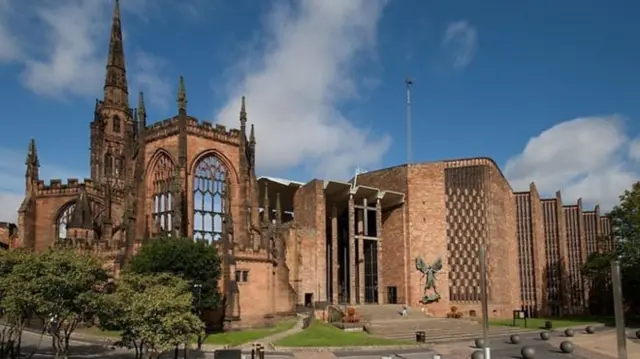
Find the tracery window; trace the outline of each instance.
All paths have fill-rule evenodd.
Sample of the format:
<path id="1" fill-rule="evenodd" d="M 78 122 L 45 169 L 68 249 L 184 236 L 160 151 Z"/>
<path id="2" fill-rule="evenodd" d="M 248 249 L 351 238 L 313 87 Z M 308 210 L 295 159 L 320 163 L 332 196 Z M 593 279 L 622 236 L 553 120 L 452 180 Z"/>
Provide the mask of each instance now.
<path id="1" fill-rule="evenodd" d="M 56 221 L 56 239 L 63 240 L 67 238 L 67 227 L 70 221 L 73 214 L 75 208 L 75 204 L 71 204 L 66 207 L 59 215 Z"/>
<path id="2" fill-rule="evenodd" d="M 166 155 L 162 155 L 156 163 L 153 172 L 153 204 L 154 202 L 153 215 L 154 223 L 159 224 L 163 231 L 170 232 L 172 229 L 172 214 L 173 208 L 172 187 L 174 175 L 174 162 Z"/>
<path id="3" fill-rule="evenodd" d="M 193 226 L 193 234 L 195 240 L 203 240 L 209 243 L 219 240 L 222 236 L 222 223 L 225 208 L 224 197 L 226 189 L 227 170 L 222 162 L 215 155 L 210 155 L 201 159 L 197 164 L 194 175 L 193 194 L 194 215 Z"/>
<path id="4" fill-rule="evenodd" d="M 121 121 L 119 117 L 114 115 L 112 125 L 112 129 L 114 133 L 120 133 L 121 131 Z"/>
<path id="5" fill-rule="evenodd" d="M 107 153 L 104 156 L 104 172 L 105 176 L 111 176 L 113 173 L 113 168 L 114 164 L 113 161 L 113 157 L 111 154 Z"/>

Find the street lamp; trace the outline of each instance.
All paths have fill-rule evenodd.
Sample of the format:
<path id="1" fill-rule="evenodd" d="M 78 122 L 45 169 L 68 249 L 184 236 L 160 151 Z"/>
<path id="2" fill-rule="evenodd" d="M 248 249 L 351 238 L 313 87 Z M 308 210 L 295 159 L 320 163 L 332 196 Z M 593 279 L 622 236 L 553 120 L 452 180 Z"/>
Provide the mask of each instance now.
<path id="1" fill-rule="evenodd" d="M 193 287 L 197 294 L 197 311 L 198 317 L 201 321 L 202 320 L 201 315 L 201 302 L 202 284 L 194 284 Z M 197 342 L 198 348 L 198 350 L 200 350 L 202 345 L 202 339 L 200 334 L 198 334 Z"/>

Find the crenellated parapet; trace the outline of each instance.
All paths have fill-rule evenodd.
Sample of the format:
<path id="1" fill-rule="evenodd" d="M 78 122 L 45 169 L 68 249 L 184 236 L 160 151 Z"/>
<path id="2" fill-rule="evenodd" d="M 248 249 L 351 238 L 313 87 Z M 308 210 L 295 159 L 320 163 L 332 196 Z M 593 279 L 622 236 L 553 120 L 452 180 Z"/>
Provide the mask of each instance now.
<path id="1" fill-rule="evenodd" d="M 227 129 L 226 126 L 205 121 L 199 122 L 195 117 L 187 116 L 186 121 L 186 126 L 187 134 L 219 142 L 232 144 L 236 145 L 240 145 L 241 132 L 237 129 Z M 145 139 L 148 143 L 179 134 L 179 125 L 180 115 L 154 123 L 146 128 Z"/>
<path id="2" fill-rule="evenodd" d="M 43 197 L 73 196 L 78 195 L 83 189 L 91 198 L 105 198 L 109 190 L 111 197 L 116 202 L 120 199 L 124 198 L 124 189 L 120 188 L 112 188 L 110 189 L 93 181 L 92 179 L 86 178 L 82 181 L 76 178 L 69 178 L 65 180 L 59 179 L 51 179 L 47 182 L 40 180 L 36 182 L 36 197 Z"/>
<path id="3" fill-rule="evenodd" d="M 76 178 L 69 178 L 65 180 L 59 179 L 51 179 L 47 182 L 40 180 L 36 182 L 36 193 L 38 197 L 52 196 L 69 195 L 77 194 L 82 187 L 84 187 L 88 193 L 98 195 L 98 190 L 93 180 L 85 178 L 83 182 Z"/>

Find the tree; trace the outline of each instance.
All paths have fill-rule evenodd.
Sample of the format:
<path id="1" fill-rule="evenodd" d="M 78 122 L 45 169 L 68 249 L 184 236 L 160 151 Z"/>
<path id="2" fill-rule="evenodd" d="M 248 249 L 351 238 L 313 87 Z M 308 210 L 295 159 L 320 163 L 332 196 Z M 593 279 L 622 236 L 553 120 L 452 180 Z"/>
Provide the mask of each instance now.
<path id="1" fill-rule="evenodd" d="M 640 307 L 640 182 L 636 182 L 630 190 L 625 190 L 619 198 L 619 202 L 609 214 L 613 230 L 614 247 L 610 250 L 592 254 L 583 267 L 583 271 L 588 277 L 602 280 L 603 275 L 608 275 L 611 261 L 616 258 L 620 260 L 621 269 L 623 294 L 627 308 L 630 312 L 636 312 Z"/>
<path id="2" fill-rule="evenodd" d="M 0 358 L 14 358 L 20 356 L 21 335 L 29 320 L 33 315 L 35 309 L 31 294 L 27 283 L 23 281 L 17 280 L 13 274 L 13 269 L 17 264 L 31 261 L 34 256 L 29 252 L 21 250 L 13 251 L 0 251 L 0 319 L 1 323 L 0 332 Z"/>
<path id="3" fill-rule="evenodd" d="M 136 358 L 157 358 L 162 352 L 190 342 L 191 338 L 196 335 L 201 335 L 204 329 L 203 323 L 192 312 L 192 295 L 190 283 L 172 274 L 154 274 L 150 275 L 126 274 L 119 279 L 115 293 L 107 295 L 106 309 L 101 315 L 100 324 L 105 328 L 116 326 L 122 329 L 121 336 L 123 345 L 135 347 Z"/>
<path id="4" fill-rule="evenodd" d="M 69 349 L 69 340 L 71 335 L 80 323 L 92 321 L 103 304 L 101 291 L 104 287 L 109 277 L 101 262 L 90 254 L 73 250 L 52 250 L 33 256 L 30 261 L 23 261 L 13 267 L 12 275 L 15 282 L 23 284 L 30 296 L 30 302 L 33 307 L 33 313 L 48 327 L 56 357 L 67 357 Z"/>
<path id="5" fill-rule="evenodd" d="M 132 258 L 128 270 L 133 273 L 142 274 L 169 273 L 182 277 L 193 286 L 197 285 L 201 286 L 200 298 L 194 297 L 194 308 L 199 312 L 206 310 L 219 308 L 221 298 L 218 285 L 221 272 L 221 262 L 216 247 L 190 238 L 179 238 L 161 237 L 151 239 L 141 247 L 140 251 Z"/>

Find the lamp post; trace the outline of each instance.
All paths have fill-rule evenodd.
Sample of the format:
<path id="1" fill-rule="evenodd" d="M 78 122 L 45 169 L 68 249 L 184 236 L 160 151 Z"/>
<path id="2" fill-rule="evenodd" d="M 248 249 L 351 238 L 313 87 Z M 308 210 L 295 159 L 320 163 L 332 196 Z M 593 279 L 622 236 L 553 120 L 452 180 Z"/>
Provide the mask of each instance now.
<path id="1" fill-rule="evenodd" d="M 624 313 L 622 287 L 621 283 L 620 262 L 619 260 L 613 260 L 611 263 L 611 273 L 614 305 L 615 325 L 616 323 L 617 349 L 618 359 L 627 359 L 626 336 L 626 332 L 624 320 Z"/>
<path id="2" fill-rule="evenodd" d="M 197 314 L 199 319 L 201 319 L 201 299 L 202 285 L 200 284 L 194 284 L 193 287 L 197 294 Z M 197 346 L 198 350 L 200 350 L 202 345 L 202 338 L 200 334 L 198 334 L 197 342 Z"/>

